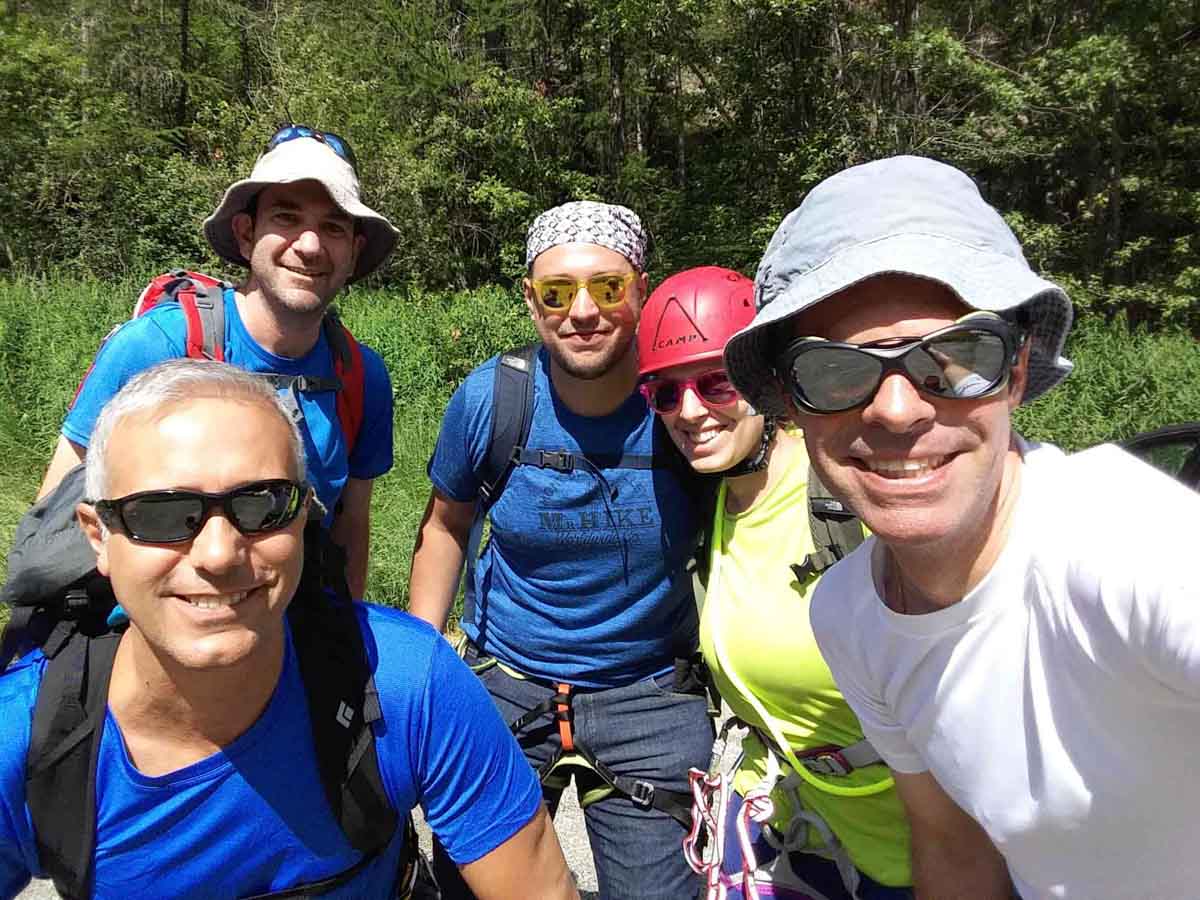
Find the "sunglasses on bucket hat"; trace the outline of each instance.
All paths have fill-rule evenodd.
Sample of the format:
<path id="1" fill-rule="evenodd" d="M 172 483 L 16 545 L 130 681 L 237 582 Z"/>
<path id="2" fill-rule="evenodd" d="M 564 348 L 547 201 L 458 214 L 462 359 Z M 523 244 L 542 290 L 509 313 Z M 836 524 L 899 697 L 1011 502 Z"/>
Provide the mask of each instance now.
<path id="1" fill-rule="evenodd" d="M 602 310 L 611 310 L 624 303 L 627 289 L 637 277 L 636 272 L 596 274 L 585 279 L 573 279 L 561 276 L 552 276 L 531 281 L 534 294 L 544 309 L 554 312 L 563 312 L 570 309 L 580 290 L 586 288 L 593 302 Z"/>
<path id="2" fill-rule="evenodd" d="M 200 533 L 213 510 L 219 508 L 232 525 L 244 535 L 257 535 L 282 529 L 296 519 L 311 491 L 309 484 L 283 479 L 271 479 L 244 485 L 224 493 L 211 493 L 183 490 L 159 490 L 138 492 L 118 498 L 93 501 L 98 516 L 108 528 L 122 532 L 135 541 L 160 544 L 178 543 L 190 540 Z"/>
<path id="3" fill-rule="evenodd" d="M 357 175 L 358 167 L 355 155 L 349 143 L 343 137 L 331 132 L 318 130 L 308 126 L 288 123 L 280 126 L 267 142 L 265 152 L 269 152 L 284 143 L 301 138 L 310 138 L 325 144 L 336 154 L 347 162 Z"/>
<path id="4" fill-rule="evenodd" d="M 724 407 L 736 403 L 740 396 L 730 381 L 725 368 L 718 368 L 684 379 L 677 379 L 666 377 L 655 377 L 640 384 L 638 388 L 653 411 L 661 415 L 670 414 L 680 408 L 685 393 L 690 387 L 705 405 L 713 407 Z"/>
<path id="5" fill-rule="evenodd" d="M 974 312 L 950 325 L 922 337 L 894 337 L 859 345 L 803 336 L 790 341 L 777 358 L 776 370 L 796 406 L 807 413 L 828 414 L 844 412 L 869 404 L 886 376 L 896 371 L 905 376 L 920 392 L 943 399 L 978 399 L 994 392 L 1005 383 L 1024 340 L 1020 330 L 995 313 Z"/>

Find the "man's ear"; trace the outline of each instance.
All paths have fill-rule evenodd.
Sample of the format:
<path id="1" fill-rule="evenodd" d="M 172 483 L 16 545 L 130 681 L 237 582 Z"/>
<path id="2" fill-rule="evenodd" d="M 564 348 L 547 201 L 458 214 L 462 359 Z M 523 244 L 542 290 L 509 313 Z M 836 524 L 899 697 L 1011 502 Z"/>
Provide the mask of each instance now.
<path id="1" fill-rule="evenodd" d="M 76 505 L 76 517 L 79 525 L 97 556 L 97 569 L 103 575 L 109 575 L 108 569 L 106 532 L 93 506 L 82 502 Z"/>
<path id="2" fill-rule="evenodd" d="M 1018 360 L 1011 370 L 1008 389 L 1008 404 L 1010 411 L 1016 409 L 1022 401 L 1028 383 L 1029 369 L 1029 363 L 1031 352 L 1031 343 L 1027 340 L 1023 345 L 1018 353 Z"/>
<path id="3" fill-rule="evenodd" d="M 353 272 L 357 266 L 357 262 L 360 254 L 366 243 L 366 236 L 360 233 L 355 236 L 353 247 L 351 272 Z"/>
<path id="4" fill-rule="evenodd" d="M 244 258 L 248 260 L 252 257 L 254 241 L 254 220 L 248 213 L 242 212 L 234 215 L 231 220 L 231 227 L 241 253 Z"/>

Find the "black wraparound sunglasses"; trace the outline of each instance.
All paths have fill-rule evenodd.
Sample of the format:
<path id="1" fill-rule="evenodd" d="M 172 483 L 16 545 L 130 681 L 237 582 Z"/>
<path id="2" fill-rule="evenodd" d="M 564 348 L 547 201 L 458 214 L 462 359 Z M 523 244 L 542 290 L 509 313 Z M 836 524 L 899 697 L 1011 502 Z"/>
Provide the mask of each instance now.
<path id="1" fill-rule="evenodd" d="M 110 529 L 122 532 L 135 541 L 150 543 L 177 543 L 191 540 L 201 531 L 209 515 L 218 508 L 238 531 L 246 535 L 255 535 L 282 529 L 295 520 L 312 490 L 307 483 L 280 479 L 271 479 L 244 485 L 224 493 L 211 493 L 183 490 L 157 490 L 134 493 L 119 498 L 90 501 L 102 522 Z"/>
<path id="2" fill-rule="evenodd" d="M 886 376 L 895 371 L 904 375 L 919 391 L 936 397 L 951 399 L 977 399 L 998 390 L 1006 381 L 1022 344 L 1022 334 L 1013 324 L 993 313 L 975 312 L 950 325 L 921 337 L 894 337 L 864 344 L 840 343 L 812 337 L 794 338 L 777 357 L 776 370 L 798 409 L 811 413 L 828 414 L 843 412 L 868 404 Z"/>

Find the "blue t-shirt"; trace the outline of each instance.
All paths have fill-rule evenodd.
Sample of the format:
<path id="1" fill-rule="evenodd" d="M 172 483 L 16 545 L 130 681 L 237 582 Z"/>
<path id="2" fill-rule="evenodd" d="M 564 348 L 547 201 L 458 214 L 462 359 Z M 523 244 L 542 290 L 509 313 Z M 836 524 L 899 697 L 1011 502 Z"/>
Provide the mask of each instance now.
<path id="1" fill-rule="evenodd" d="M 223 751 L 168 775 L 149 778 L 133 768 L 111 712 L 105 722 L 98 763 L 94 897 L 124 899 L 157 895 L 201 900 L 250 896 L 330 877 L 351 867 L 359 858 L 330 812 L 319 777 L 304 691 L 290 638 L 280 681 L 260 719 Z M 419 803 L 429 824 L 458 864 L 472 862 L 499 846 L 532 819 L 543 799 L 536 777 L 479 681 L 432 628 L 402 612 L 362 603 L 359 613 L 383 708 L 383 727 L 375 729 L 379 766 L 388 797 L 402 817 Z M 40 868 L 25 796 L 24 772 L 33 708 L 46 660 L 35 650 L 0 676 L 0 898 L 13 898 Z M 384 853 L 348 883 L 323 897 L 355 899 L 390 897 L 404 838 L 401 827 Z"/>
<path id="2" fill-rule="evenodd" d="M 675 658 L 696 648 L 697 618 L 691 582 L 684 569 L 693 549 L 697 525 L 694 507 L 674 469 L 602 468 L 599 476 L 584 465 L 568 473 L 524 464 L 514 468 L 503 493 L 490 511 L 491 537 L 475 568 L 476 608 L 472 619 L 461 627 L 483 650 L 526 675 L 588 687 L 622 686 L 668 669 Z M 535 449 L 566 450 L 610 461 L 624 454 L 650 455 L 655 449 L 654 416 L 636 392 L 612 414 L 601 417 L 579 416 L 565 407 L 551 389 L 548 355 L 543 348 L 534 367 L 534 411 L 528 446 Z M 476 472 L 487 456 L 496 358 L 473 371 L 451 398 L 429 468 L 430 480 L 440 492 L 457 501 L 475 501 L 480 482 Z M 659 452 L 674 452 L 660 440 Z"/>
<path id="3" fill-rule="evenodd" d="M 335 392 L 300 393 L 300 405 L 304 415 L 300 427 L 304 442 L 309 479 L 329 513 L 324 524 L 331 525 L 336 503 L 348 477 L 374 480 L 392 467 L 392 393 L 389 377 L 380 356 L 360 343 L 364 369 L 364 416 L 352 455 L 347 456 L 346 442 L 336 411 Z M 77 444 L 87 447 L 95 422 L 105 404 L 135 375 L 160 362 L 185 356 L 186 322 L 180 306 L 168 301 L 118 328 L 101 347 L 64 422 L 61 434 Z M 251 372 L 334 377 L 333 355 L 323 329 L 316 344 L 307 354 L 296 359 L 278 356 L 265 350 L 246 332 L 230 290 L 225 291 L 225 341 L 226 361 Z"/>

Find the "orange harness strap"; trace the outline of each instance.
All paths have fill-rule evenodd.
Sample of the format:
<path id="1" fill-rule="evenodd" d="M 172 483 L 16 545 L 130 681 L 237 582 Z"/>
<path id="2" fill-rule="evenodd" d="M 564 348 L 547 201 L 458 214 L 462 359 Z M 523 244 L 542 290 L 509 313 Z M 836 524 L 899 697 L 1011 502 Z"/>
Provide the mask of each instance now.
<path id="1" fill-rule="evenodd" d="M 554 717 L 557 721 L 562 748 L 564 752 L 570 752 L 575 750 L 572 724 L 571 685 L 564 683 L 556 683 L 557 693 L 554 698 Z"/>

